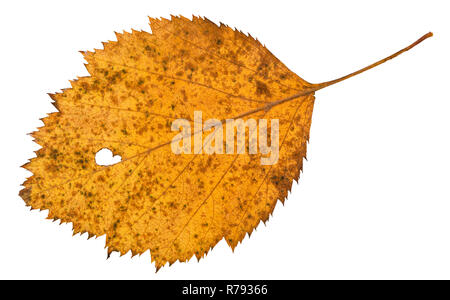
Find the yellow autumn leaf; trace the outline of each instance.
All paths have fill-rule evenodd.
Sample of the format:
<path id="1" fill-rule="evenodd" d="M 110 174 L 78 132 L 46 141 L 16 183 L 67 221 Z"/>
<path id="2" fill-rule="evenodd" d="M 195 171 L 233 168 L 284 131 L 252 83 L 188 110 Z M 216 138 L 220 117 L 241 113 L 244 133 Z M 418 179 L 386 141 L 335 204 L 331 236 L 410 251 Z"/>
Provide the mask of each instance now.
<path id="1" fill-rule="evenodd" d="M 139 254 L 149 250 L 157 269 L 169 262 L 186 261 L 194 255 L 200 259 L 223 238 L 233 250 L 247 233 L 251 234 L 260 221 L 267 221 L 278 200 L 284 201 L 294 180 L 298 180 L 309 136 L 315 91 L 353 76 L 384 62 L 408 50 L 433 34 L 427 34 L 414 43 L 389 57 L 356 72 L 333 81 L 317 84 L 308 83 L 290 70 L 254 38 L 222 24 L 218 26 L 207 19 L 193 17 L 192 21 L 183 17 L 174 17 L 170 20 L 150 19 L 152 33 L 137 31 L 117 35 L 117 42 L 104 43 L 104 49 L 83 53 L 90 76 L 71 81 L 72 87 L 51 96 L 58 111 L 43 119 L 44 127 L 31 134 L 42 147 L 25 167 L 34 174 L 25 183 L 20 195 L 30 208 L 50 211 L 48 218 L 73 223 L 73 233 L 88 233 L 90 237 L 106 235 L 108 255 L 112 252 Z M 228 134 L 216 129 L 230 125 L 226 120 L 243 120 L 247 126 L 247 143 L 239 143 L 237 134 L 230 139 L 231 147 L 222 139 Z M 96 153 L 105 147 L 123 158 L 118 164 L 99 166 L 95 160 Z M 266 124 L 267 152 L 255 151 L 250 142 L 263 143 L 262 124 Z M 174 127 L 174 121 L 184 119 L 183 126 Z M 207 126 L 204 120 L 216 120 Z M 257 128 L 251 126 L 254 119 Z"/>

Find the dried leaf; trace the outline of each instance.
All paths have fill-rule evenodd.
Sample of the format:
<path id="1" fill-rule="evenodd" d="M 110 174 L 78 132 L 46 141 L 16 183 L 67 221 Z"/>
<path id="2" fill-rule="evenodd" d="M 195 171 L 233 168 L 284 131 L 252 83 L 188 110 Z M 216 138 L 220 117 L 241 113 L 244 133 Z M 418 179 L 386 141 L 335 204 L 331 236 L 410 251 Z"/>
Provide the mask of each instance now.
<path id="1" fill-rule="evenodd" d="M 183 17 L 174 17 L 170 20 L 151 19 L 152 33 L 137 31 L 117 35 L 117 42 L 104 43 L 104 49 L 83 53 L 90 76 L 71 81 L 72 88 L 50 95 L 59 111 L 42 120 L 45 125 L 31 135 L 42 147 L 25 167 L 34 174 L 25 183 L 20 195 L 26 203 L 34 209 L 49 210 L 48 218 L 73 223 L 73 233 L 88 233 L 89 237 L 106 235 L 108 255 L 113 252 L 140 254 L 149 249 L 158 269 L 168 262 L 185 261 L 195 255 L 199 260 L 223 238 L 234 249 L 247 233 L 251 234 L 260 221 L 267 221 L 278 200 L 284 201 L 293 181 L 299 178 L 310 130 L 315 91 L 358 74 L 400 54 L 433 34 L 427 34 L 410 46 L 385 59 L 340 79 L 319 84 L 310 84 L 292 72 L 255 39 L 222 24 L 218 26 L 206 19 L 194 17 L 192 21 Z M 178 133 L 171 130 L 172 121 L 184 117 L 194 129 L 194 111 L 201 111 L 203 119 L 218 119 L 223 125 L 226 119 L 279 119 L 279 155 L 277 163 L 270 165 L 261 164 L 262 153 L 250 154 L 248 147 L 244 154 L 206 154 L 198 150 L 192 154 L 175 154 L 171 151 L 172 139 Z M 109 166 L 96 165 L 95 154 L 103 148 L 111 149 L 114 154 L 122 156 L 122 162 Z M 193 139 L 201 136 L 204 142 L 212 136 L 210 130 L 191 133 Z"/>

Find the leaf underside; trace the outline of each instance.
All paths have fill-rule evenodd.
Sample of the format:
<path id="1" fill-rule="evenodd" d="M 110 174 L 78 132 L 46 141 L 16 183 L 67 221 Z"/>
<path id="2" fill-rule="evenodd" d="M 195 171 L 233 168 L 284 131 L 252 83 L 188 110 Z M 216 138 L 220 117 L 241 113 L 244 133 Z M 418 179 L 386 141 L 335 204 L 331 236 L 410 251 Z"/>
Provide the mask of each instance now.
<path id="1" fill-rule="evenodd" d="M 117 41 L 104 43 L 104 49 L 83 53 L 90 76 L 71 81 L 71 87 L 51 96 L 58 111 L 43 119 L 44 125 L 31 135 L 42 147 L 24 167 L 34 175 L 26 180 L 20 195 L 31 209 L 49 210 L 48 218 L 73 223 L 73 233 L 88 233 L 89 237 L 106 235 L 108 254 L 116 250 L 122 255 L 130 251 L 135 255 L 149 250 L 157 269 L 168 263 L 189 260 L 194 254 L 199 260 L 223 238 L 233 250 L 262 221 L 267 222 L 278 200 L 284 201 L 294 181 L 299 178 L 309 136 L 316 86 L 305 81 L 291 71 L 255 39 L 225 25 L 218 26 L 207 19 L 195 17 L 191 20 L 172 16 L 172 20 L 150 18 L 151 32 L 134 31 L 117 35 Z M 261 154 L 202 154 L 198 153 L 176 155 L 171 151 L 170 142 L 177 133 L 170 129 L 174 119 L 183 118 L 192 121 L 194 110 L 202 111 L 204 120 L 211 118 L 221 120 L 239 117 L 243 119 L 279 119 L 279 160 L 274 166 L 260 164 Z M 98 166 L 95 161 L 95 153 L 104 148 L 110 148 L 114 154 L 122 156 L 122 162 L 109 166 Z M 294 96 L 291 100 L 271 106 L 270 104 Z M 211 132 L 203 132 L 203 141 Z"/>

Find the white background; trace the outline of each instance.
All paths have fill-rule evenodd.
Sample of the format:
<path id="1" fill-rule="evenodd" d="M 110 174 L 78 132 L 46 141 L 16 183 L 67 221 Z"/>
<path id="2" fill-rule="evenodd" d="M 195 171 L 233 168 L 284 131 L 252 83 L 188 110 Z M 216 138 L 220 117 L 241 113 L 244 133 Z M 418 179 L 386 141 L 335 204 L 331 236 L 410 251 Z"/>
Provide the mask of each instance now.
<path id="1" fill-rule="evenodd" d="M 450 201 L 449 182 L 450 124 L 449 69 L 450 37 L 449 6 L 447 1 L 233 1 L 79 1 L 3 1 L 0 5 L 1 111 L 0 278 L 45 278 L 230 279 L 450 279 Z M 223 240 L 205 259 L 164 267 L 156 274 L 148 253 L 131 259 L 130 254 L 120 257 L 116 254 L 106 261 L 105 238 L 87 240 L 87 235 L 72 237 L 70 225 L 59 225 L 45 219 L 47 212 L 29 211 L 18 196 L 20 185 L 30 173 L 20 168 L 38 147 L 27 134 L 43 124 L 38 120 L 54 110 L 46 93 L 69 87 L 68 80 L 87 74 L 79 51 L 102 47 L 101 41 L 116 40 L 113 31 L 149 29 L 146 16 L 169 17 L 169 14 L 199 15 L 234 26 L 257 37 L 292 70 L 310 82 L 320 82 L 336 78 L 399 50 L 430 30 L 436 35 L 409 52 L 377 68 L 345 82 L 318 92 L 312 125 L 308 158 L 299 184 L 295 184 L 284 207 L 279 203 L 266 227 L 262 225 L 232 253 Z"/>

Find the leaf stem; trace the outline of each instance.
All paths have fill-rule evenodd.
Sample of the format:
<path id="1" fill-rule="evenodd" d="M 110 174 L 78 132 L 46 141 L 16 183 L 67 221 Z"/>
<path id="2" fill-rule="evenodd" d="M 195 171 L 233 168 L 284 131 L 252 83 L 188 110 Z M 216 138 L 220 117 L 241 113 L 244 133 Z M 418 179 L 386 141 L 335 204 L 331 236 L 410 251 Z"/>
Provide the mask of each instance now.
<path id="1" fill-rule="evenodd" d="M 377 66 L 391 59 L 392 59 L 414 47 L 426 39 L 433 36 L 433 32 L 429 32 L 410 45 L 387 57 L 359 70 L 334 80 L 321 83 L 317 84 L 312 84 L 312 86 L 296 94 L 286 98 L 269 103 L 262 107 L 249 111 L 238 116 L 237 118 L 244 117 L 263 110 L 269 110 L 273 107 L 292 100 L 315 92 L 316 91 L 345 80 L 364 72 Z"/>
<path id="2" fill-rule="evenodd" d="M 345 80 L 357 75 L 375 67 L 387 61 L 392 59 L 405 52 L 411 49 L 426 39 L 433 36 L 433 32 L 429 32 L 410 45 L 387 57 L 359 70 L 334 80 L 325 82 L 319 84 L 315 84 L 318 88 L 317 90 L 324 88 L 337 83 Z"/>

